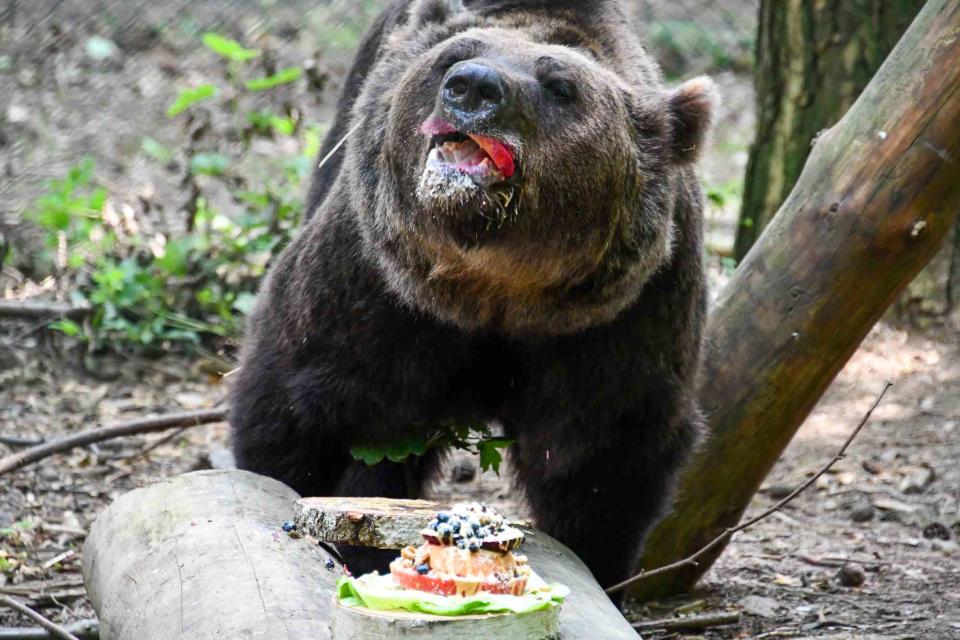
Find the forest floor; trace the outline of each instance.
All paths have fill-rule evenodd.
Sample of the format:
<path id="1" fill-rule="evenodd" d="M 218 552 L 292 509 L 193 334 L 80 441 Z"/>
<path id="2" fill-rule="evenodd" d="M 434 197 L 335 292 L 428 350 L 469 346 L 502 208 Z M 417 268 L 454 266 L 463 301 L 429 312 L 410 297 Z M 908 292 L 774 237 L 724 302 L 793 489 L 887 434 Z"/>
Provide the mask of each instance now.
<path id="1" fill-rule="evenodd" d="M 749 509 L 755 514 L 818 470 L 833 456 L 888 379 L 895 384 L 867 427 L 835 469 L 783 511 L 738 535 L 692 596 L 627 609 L 632 620 L 658 619 L 681 613 L 742 612 L 740 623 L 682 636 L 712 638 L 960 638 L 960 340 L 955 332 L 910 333 L 882 324 L 875 328 L 800 430 Z M 42 179 L 57 177 L 86 153 L 97 159 L 98 175 L 120 202 L 153 202 L 146 210 L 160 226 L 174 219 L 184 198 L 178 174 L 144 157 L 140 139 L 147 133 L 174 150 L 183 141 L 183 128 L 163 115 L 179 83 L 220 73 L 208 52 L 192 50 L 202 23 L 218 8 L 218 2 L 105 3 L 119 12 L 109 21 L 100 4 L 66 0 L 33 31 L 29 21 L 44 3 L 20 3 L 18 39 L 3 41 L 5 15 L 0 16 L 0 232 L 28 246 L 35 231 L 20 223 L 19 213 L 43 191 Z M 114 498 L 134 488 L 187 471 L 229 464 L 228 429 L 220 424 L 121 439 L 51 457 L 0 481 L 0 593 L 17 596 L 58 622 L 94 617 L 79 574 L 82 541 L 92 521 Z M 37 323 L 0 322 L 0 438 L 47 439 L 148 414 L 218 406 L 226 394 L 222 361 L 195 357 L 117 357 L 94 378 L 65 338 Z M 317 94 L 295 95 L 296 107 L 321 120 L 328 115 L 359 30 L 377 3 L 289 1 L 270 13 L 271 33 L 266 39 L 285 65 L 315 58 L 329 76 L 329 85 Z M 714 74 L 724 97 L 716 139 L 703 167 L 709 193 L 708 240 L 720 256 L 730 244 L 753 120 L 750 75 L 727 71 Z M 509 484 L 509 458 L 502 477 L 477 472 L 474 458 L 454 455 L 432 493 L 437 499 L 483 499 L 520 518 L 526 513 Z M 229 8 L 252 6 L 254 11 L 233 11 L 234 35 L 263 32 L 256 4 L 222 0 Z M 90 59 L 91 35 L 107 35 L 117 47 L 107 58 Z M 730 268 L 716 257 L 711 272 L 714 293 L 723 285 Z M 29 621 L 0 608 L 0 627 L 29 626 Z M 343 12 L 337 20 L 308 6 Z M 669 638 L 671 634 L 645 631 L 644 638 Z M 0 443 L 0 456 L 18 449 Z M 67 294 L 54 288 L 40 293 Z"/>
<path id="2" fill-rule="evenodd" d="M 960 638 L 960 349 L 956 340 L 949 343 L 900 331 L 883 324 L 874 329 L 800 430 L 749 509 L 760 512 L 831 459 L 888 379 L 895 384 L 843 461 L 784 510 L 738 535 L 693 596 L 629 608 L 629 617 L 639 621 L 695 612 L 742 611 L 739 624 L 685 636 L 712 638 L 794 637 L 932 639 Z M 79 575 L 81 544 L 92 521 L 114 498 L 130 490 L 179 473 L 229 464 L 227 427 L 221 423 L 156 435 L 121 439 L 55 456 L 4 478 L 0 500 L 0 592 L 20 596 L 55 620 L 68 621 L 94 617 Z M 225 384 L 194 363 L 172 359 L 126 361 L 116 382 L 98 382 L 56 353 L 40 332 L 18 337 L 14 347 L 4 327 L 0 390 L 0 435 L 42 439 L 148 414 L 217 406 L 226 394 Z M 502 476 L 477 472 L 475 458 L 458 454 L 452 457 L 430 496 L 440 500 L 482 499 L 517 517 L 525 517 L 524 505 L 509 486 L 509 457 Z M 27 621 L 0 609 L 0 626 L 27 625 Z M 645 632 L 645 638 L 667 638 L 671 635 Z M 473 479 L 463 480 L 465 466 L 475 473 Z"/>

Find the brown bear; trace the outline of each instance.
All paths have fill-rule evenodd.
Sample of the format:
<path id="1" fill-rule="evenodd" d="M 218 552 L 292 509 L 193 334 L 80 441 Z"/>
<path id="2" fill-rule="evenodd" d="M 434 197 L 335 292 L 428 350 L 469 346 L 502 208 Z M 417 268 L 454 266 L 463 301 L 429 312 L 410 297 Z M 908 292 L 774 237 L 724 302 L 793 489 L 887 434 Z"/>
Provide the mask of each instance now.
<path id="1" fill-rule="evenodd" d="M 618 0 L 395 0 L 364 38 L 321 157 L 335 152 L 316 172 L 303 230 L 275 261 L 248 326 L 241 368 L 233 384 L 230 417 L 238 466 L 281 479 L 303 495 L 417 496 L 437 466 L 441 453 L 368 467 L 350 456 L 351 445 L 387 442 L 460 420 L 497 422 L 514 442 L 509 461 L 539 527 L 574 549 L 604 586 L 629 577 L 644 535 L 663 510 L 678 468 L 696 440 L 701 421 L 694 398 L 705 306 L 701 232 L 702 198 L 692 166 L 704 144 L 713 100 L 712 83 L 698 78 L 670 91 L 631 28 Z"/>

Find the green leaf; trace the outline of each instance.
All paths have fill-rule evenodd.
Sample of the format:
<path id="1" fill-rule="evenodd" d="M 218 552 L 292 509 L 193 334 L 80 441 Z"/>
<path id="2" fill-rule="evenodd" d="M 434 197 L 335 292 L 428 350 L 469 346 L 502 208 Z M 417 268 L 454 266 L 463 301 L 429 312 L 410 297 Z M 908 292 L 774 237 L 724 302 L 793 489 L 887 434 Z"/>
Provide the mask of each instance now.
<path id="1" fill-rule="evenodd" d="M 381 449 L 377 447 L 371 447 L 358 445 L 350 448 L 351 456 L 355 459 L 363 462 L 370 466 L 374 466 L 385 458 L 385 452 Z"/>
<path id="2" fill-rule="evenodd" d="M 167 114 L 168 118 L 174 118 L 194 104 L 214 97 L 218 93 L 218 89 L 212 84 L 205 84 L 192 88 L 181 88 L 175 100 L 167 110 Z"/>
<path id="3" fill-rule="evenodd" d="M 152 137 L 147 136 L 141 140 L 141 151 L 149 157 L 161 164 L 165 164 L 169 163 L 173 156 L 173 152 Z"/>
<path id="4" fill-rule="evenodd" d="M 293 82 L 299 79 L 302 74 L 302 69 L 298 67 L 287 67 L 269 76 L 248 80 L 245 84 L 246 88 L 251 91 L 262 91 Z"/>
<path id="5" fill-rule="evenodd" d="M 80 325 L 73 321 L 68 319 L 62 319 L 53 322 L 49 325 L 51 329 L 59 331 L 70 337 L 76 337 L 82 333 L 82 329 Z"/>
<path id="6" fill-rule="evenodd" d="M 480 441 L 477 445 L 479 451 L 481 471 L 486 471 L 492 468 L 499 476 L 502 454 L 500 450 L 504 449 L 514 443 L 514 439 L 494 438 Z"/>
<path id="7" fill-rule="evenodd" d="M 215 53 L 227 59 L 237 62 L 244 62 L 260 55 L 262 51 L 255 49 L 246 49 L 241 44 L 234 40 L 212 32 L 203 33 L 202 41 L 206 47 Z"/>
<path id="8" fill-rule="evenodd" d="M 194 247 L 194 241 L 192 236 L 185 236 L 170 240 L 164 245 L 164 250 L 163 255 L 155 259 L 154 263 L 163 271 L 168 274 L 174 276 L 185 276 L 188 270 L 190 254 Z"/>
<path id="9" fill-rule="evenodd" d="M 229 168 L 230 162 L 228 157 L 219 153 L 199 153 L 192 158 L 190 164 L 192 174 L 216 176 L 222 175 Z"/>

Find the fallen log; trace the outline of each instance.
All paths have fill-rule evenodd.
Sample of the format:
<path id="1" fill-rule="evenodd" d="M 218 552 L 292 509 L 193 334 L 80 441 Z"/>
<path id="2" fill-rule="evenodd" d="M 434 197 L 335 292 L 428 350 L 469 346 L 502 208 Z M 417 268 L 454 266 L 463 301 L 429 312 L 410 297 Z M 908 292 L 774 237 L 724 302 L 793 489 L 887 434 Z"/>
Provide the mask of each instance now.
<path id="1" fill-rule="evenodd" d="M 929 0 L 880 70 L 844 118 L 819 137 L 796 187 L 723 291 L 710 318 L 706 339 L 705 368 L 700 398 L 710 426 L 709 437 L 683 474 L 673 512 L 649 535 L 640 567 L 649 569 L 684 559 L 737 524 L 767 473 L 829 385 L 885 310 L 938 250 L 960 211 L 960 34 L 960 4 L 954 0 Z M 724 549 L 724 541 L 691 565 L 635 584 L 631 593 L 642 598 L 657 597 L 691 589 Z"/>
<path id="2" fill-rule="evenodd" d="M 101 622 L 101 637 L 105 640 L 156 640 L 218 637 L 254 639 L 303 638 L 330 639 L 334 589 L 340 571 L 327 569 L 328 554 L 308 537 L 293 538 L 282 532 L 283 522 L 294 519 L 296 492 L 274 480 L 239 470 L 195 472 L 130 492 L 116 500 L 94 523 L 83 548 L 83 574 L 88 593 Z M 547 580 L 565 584 L 572 592 L 559 613 L 563 640 L 637 639 L 636 633 L 603 592 L 584 564 L 562 545 L 539 531 L 529 531 L 523 548 L 532 565 Z"/>

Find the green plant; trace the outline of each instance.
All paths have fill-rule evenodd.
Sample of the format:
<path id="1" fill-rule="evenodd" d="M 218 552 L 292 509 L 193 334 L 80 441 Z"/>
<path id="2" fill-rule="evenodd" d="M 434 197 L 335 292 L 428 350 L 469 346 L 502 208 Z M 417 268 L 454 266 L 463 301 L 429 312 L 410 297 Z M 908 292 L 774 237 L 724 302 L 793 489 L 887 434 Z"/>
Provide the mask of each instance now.
<path id="1" fill-rule="evenodd" d="M 372 466 L 386 459 L 393 462 L 402 462 L 412 456 L 420 456 L 434 448 L 455 448 L 479 455 L 481 470 L 486 471 L 492 469 L 498 476 L 502 460 L 502 450 L 514 443 L 513 439 L 498 438 L 493 436 L 489 427 L 483 423 L 445 423 L 434 428 L 418 427 L 411 432 L 386 444 L 366 444 L 353 446 L 350 451 L 354 458 Z"/>

